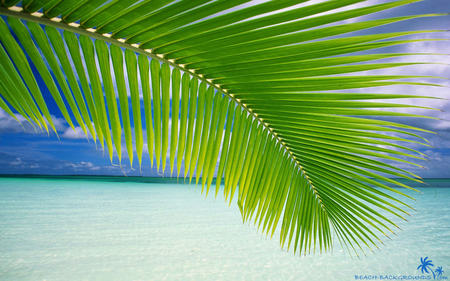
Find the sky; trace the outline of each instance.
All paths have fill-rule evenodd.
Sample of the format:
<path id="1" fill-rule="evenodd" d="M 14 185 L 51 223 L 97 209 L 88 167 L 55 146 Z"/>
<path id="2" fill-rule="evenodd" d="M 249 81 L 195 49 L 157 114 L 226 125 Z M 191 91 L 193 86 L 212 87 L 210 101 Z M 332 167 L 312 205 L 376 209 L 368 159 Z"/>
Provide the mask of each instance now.
<path id="1" fill-rule="evenodd" d="M 70 128 L 56 107 L 49 92 L 41 91 L 48 102 L 49 109 L 59 135 L 60 141 L 55 134 L 37 131 L 18 114 L 15 115 L 23 122 L 25 130 L 10 116 L 0 109 L 0 174 L 101 175 L 115 175 L 142 176 L 161 176 L 161 172 L 157 172 L 155 167 L 151 167 L 145 138 L 141 173 L 135 155 L 132 169 L 127 154 L 123 148 L 122 157 L 123 173 L 119 167 L 111 165 L 107 151 L 103 152 L 99 144 L 95 145 L 91 136 L 85 137 L 80 127 L 76 127 L 76 133 Z M 428 161 L 414 161 L 425 168 L 421 168 L 405 164 L 395 164 L 424 178 L 450 178 L 450 117 L 448 113 L 450 111 L 449 92 L 450 82 L 446 80 L 429 79 L 423 81 L 440 83 L 445 87 L 400 86 L 378 89 L 365 89 L 364 92 L 397 93 L 428 95 L 444 98 L 446 100 L 416 99 L 408 100 L 407 103 L 436 108 L 444 111 L 399 109 L 399 111 L 432 116 L 443 120 L 395 117 L 388 120 L 415 126 L 435 132 L 437 134 L 421 133 L 430 143 L 431 147 L 414 144 L 409 146 L 428 155 Z M 450 68 L 450 44 L 447 40 L 403 45 L 382 51 L 389 52 L 434 53 L 444 55 L 414 56 L 410 58 L 392 59 L 386 61 L 424 61 L 440 63 L 390 69 L 388 74 L 428 75 L 449 78 Z M 353 34 L 364 34 L 372 32 L 385 32 L 422 29 L 445 30 L 450 26 L 450 16 L 442 16 L 437 18 L 421 18 L 359 32 Z M 385 17 L 392 17 L 425 13 L 450 13 L 450 0 L 428 0 L 383 12 Z M 450 39 L 450 31 L 421 35 L 431 39 Z M 342 23 L 348 23 L 363 19 L 367 20 L 380 18 L 382 14 L 376 14 L 349 20 Z M 390 1 L 368 1 L 354 6 L 359 7 L 371 4 L 385 3 Z M 40 86 L 44 84 L 36 70 L 33 70 Z M 168 164 L 164 176 L 170 177 L 170 168 Z M 386 71 L 372 71 L 371 74 L 386 74 Z M 252 1 L 243 6 L 255 4 L 262 1 Z M 409 36 L 409 39 L 420 38 L 417 36 Z M 119 164 L 116 156 L 113 164 Z M 323 1 L 310 1 L 306 3 L 314 3 Z M 144 139 L 147 134 L 143 131 Z M 125 147 L 125 140 L 121 144 Z"/>

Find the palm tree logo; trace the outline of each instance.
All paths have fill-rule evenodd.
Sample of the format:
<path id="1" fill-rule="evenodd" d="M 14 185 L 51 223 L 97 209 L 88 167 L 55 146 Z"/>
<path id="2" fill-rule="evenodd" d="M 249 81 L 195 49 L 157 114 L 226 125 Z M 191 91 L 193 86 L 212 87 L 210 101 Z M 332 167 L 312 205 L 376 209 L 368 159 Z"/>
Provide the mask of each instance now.
<path id="1" fill-rule="evenodd" d="M 421 269 L 421 270 L 423 274 L 425 270 L 426 273 L 429 273 L 428 269 L 430 270 L 433 275 L 434 279 L 436 278 L 434 271 L 430 268 L 430 266 L 434 266 L 431 260 L 427 260 L 428 258 L 429 257 L 425 257 L 425 259 L 421 258 L 421 265 L 419 265 L 417 269 Z"/>
<path id="2" fill-rule="evenodd" d="M 442 269 L 442 266 L 440 267 L 438 267 L 435 271 L 437 279 L 438 277 L 439 279 L 440 275 L 441 277 L 444 272 Z"/>

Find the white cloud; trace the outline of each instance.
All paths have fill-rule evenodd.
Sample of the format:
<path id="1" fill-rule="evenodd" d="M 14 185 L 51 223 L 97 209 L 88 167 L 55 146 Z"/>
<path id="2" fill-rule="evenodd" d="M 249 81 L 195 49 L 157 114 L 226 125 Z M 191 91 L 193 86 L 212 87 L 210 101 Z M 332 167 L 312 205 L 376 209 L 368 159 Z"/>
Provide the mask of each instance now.
<path id="1" fill-rule="evenodd" d="M 24 132 L 24 128 L 25 128 L 25 132 L 35 132 L 34 128 L 31 125 L 31 124 L 26 121 L 26 119 L 19 114 L 15 114 L 16 118 L 21 122 L 24 127 L 21 126 L 19 122 L 16 121 L 13 117 L 9 115 L 2 109 L 0 109 L 0 133 L 19 133 Z"/>
<path id="2" fill-rule="evenodd" d="M 51 115 L 52 120 L 55 127 L 55 128 L 58 132 L 63 131 L 67 128 L 66 127 L 67 122 L 62 118 L 57 118 L 53 115 Z M 48 122 L 47 123 L 48 125 Z"/>
<path id="3" fill-rule="evenodd" d="M 71 128 L 70 127 L 66 128 L 62 134 L 61 133 L 61 138 L 76 139 L 81 139 L 86 138 L 86 134 L 85 136 L 83 129 L 79 126 L 77 126 L 76 128 L 75 126 L 75 131 Z M 93 138 L 88 129 L 86 128 L 88 134 L 88 138 L 90 139 L 94 139 Z M 92 126 L 94 126 L 93 124 Z"/>
<path id="4" fill-rule="evenodd" d="M 14 114 L 17 119 L 22 123 L 23 127 L 13 117 L 9 115 L 2 109 L 0 109 L 0 134 L 9 133 L 17 134 L 18 133 L 40 133 L 42 134 L 47 133 L 39 129 L 39 127 L 35 123 L 31 124 L 22 116 L 19 114 Z M 59 132 L 66 130 L 66 121 L 62 118 L 57 118 L 53 115 L 51 115 L 52 120 L 56 130 Z M 52 130 L 49 126 L 50 132 Z M 33 127 L 34 124 L 34 129 Z"/>
<path id="5" fill-rule="evenodd" d="M 10 162 L 9 164 L 15 166 L 20 165 L 24 162 L 19 158 L 14 159 L 16 160 Z"/>
<path id="6" fill-rule="evenodd" d="M 115 170 L 120 170 L 120 167 L 114 166 L 103 166 L 102 168 L 106 170 L 112 170 L 117 171 Z"/>
<path id="7" fill-rule="evenodd" d="M 100 169 L 100 167 L 93 164 L 94 163 L 89 162 L 85 162 L 81 161 L 83 162 L 73 163 L 67 163 L 63 166 L 71 168 L 74 171 L 84 171 L 88 170 L 95 171 Z"/>

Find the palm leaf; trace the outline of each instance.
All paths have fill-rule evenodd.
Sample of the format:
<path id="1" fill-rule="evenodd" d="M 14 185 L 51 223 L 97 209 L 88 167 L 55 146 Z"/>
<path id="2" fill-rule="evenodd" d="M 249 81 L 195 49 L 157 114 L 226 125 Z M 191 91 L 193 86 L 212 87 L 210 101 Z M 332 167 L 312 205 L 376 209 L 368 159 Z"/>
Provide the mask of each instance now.
<path id="1" fill-rule="evenodd" d="M 104 147 L 105 143 L 112 163 L 114 148 L 121 166 L 122 154 L 122 130 L 131 166 L 135 155 L 141 167 L 144 141 L 144 128 L 151 164 L 156 158 L 156 168 L 164 173 L 169 153 L 170 176 L 177 164 L 177 178 L 184 166 L 184 177 L 198 184 L 201 176 L 202 193 L 208 194 L 216 174 L 216 197 L 223 182 L 225 199 L 230 205 L 235 195 L 244 222 L 253 220 L 264 233 L 272 235 L 280 224 L 280 244 L 301 254 L 317 251 L 331 251 L 334 237 L 346 248 L 357 253 L 377 246 L 379 234 L 386 235 L 398 227 L 386 214 L 403 219 L 411 207 L 389 194 L 407 195 L 389 185 L 409 187 L 388 176 L 399 177 L 421 182 L 420 178 L 387 162 L 391 161 L 420 166 L 412 160 L 424 160 L 424 154 L 407 146 L 413 144 L 429 146 L 415 131 L 430 132 L 423 129 L 374 118 L 378 116 L 431 117 L 399 112 L 395 108 L 432 109 L 423 106 L 384 102 L 389 99 L 437 98 L 404 94 L 383 94 L 373 90 L 382 87 L 400 85 L 440 87 L 439 77 L 406 75 L 366 75 L 361 72 L 413 66 L 420 63 L 377 61 L 419 54 L 409 53 L 381 53 L 381 48 L 435 39 L 404 39 L 399 37 L 411 35 L 419 36 L 440 30 L 426 30 L 357 35 L 353 32 L 421 17 L 436 17 L 440 15 L 405 16 L 335 25 L 342 21 L 419 1 L 404 0 L 334 12 L 363 0 L 325 1 L 321 3 L 299 6 L 304 0 L 269 1 L 243 8 L 237 7 L 249 0 L 135 1 L 76 1 L 2 0 L 0 11 L 7 21 L 0 19 L 0 107 L 17 120 L 15 111 L 27 120 L 47 130 L 47 123 L 56 132 L 41 92 L 49 90 L 67 123 L 75 129 L 72 119 Z M 35 66 L 48 88 L 39 88 L 31 66 Z M 357 54 L 368 50 L 371 54 Z M 350 90 L 361 89 L 359 94 Z"/>

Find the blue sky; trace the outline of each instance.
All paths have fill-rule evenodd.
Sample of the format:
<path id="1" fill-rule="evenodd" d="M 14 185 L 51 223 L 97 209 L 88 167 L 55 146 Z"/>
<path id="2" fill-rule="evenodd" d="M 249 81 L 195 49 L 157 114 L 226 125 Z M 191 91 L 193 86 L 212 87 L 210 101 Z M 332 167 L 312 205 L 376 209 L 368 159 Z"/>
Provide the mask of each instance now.
<path id="1" fill-rule="evenodd" d="M 95 145 L 91 138 L 89 143 L 78 126 L 76 135 L 62 117 L 49 92 L 44 91 L 45 86 L 41 87 L 44 98 L 48 101 L 49 109 L 53 116 L 60 140 L 52 133 L 35 132 L 30 124 L 24 122 L 25 132 L 16 121 L 0 109 L 0 174 L 52 174 L 56 175 L 71 174 L 106 175 L 122 175 L 120 168 L 111 165 L 107 152 L 103 152 L 99 144 Z M 410 100 L 409 103 L 438 108 L 445 111 L 414 111 L 415 113 L 427 115 L 443 119 L 438 120 L 411 118 L 402 118 L 390 119 L 393 121 L 416 126 L 436 132 L 438 134 L 420 134 L 431 142 L 432 148 L 416 145 L 410 146 L 425 153 L 429 156 L 429 161 L 422 161 L 418 162 L 426 168 L 422 169 L 407 165 L 401 166 L 422 177 L 450 177 L 450 116 L 446 113 L 450 111 L 449 92 L 450 83 L 446 80 L 427 80 L 433 82 L 438 82 L 446 86 L 438 88 L 401 86 L 379 89 L 365 89 L 366 92 L 406 93 L 410 94 L 427 95 L 446 98 L 446 100 Z M 434 56 L 416 56 L 409 58 L 396 59 L 396 61 L 429 61 L 443 64 L 440 65 L 424 65 L 405 68 L 392 69 L 387 73 L 394 74 L 431 75 L 443 77 L 448 77 L 450 60 L 449 52 L 450 46 L 448 40 L 438 42 L 426 42 L 396 47 L 392 49 L 382 51 L 389 52 L 439 53 L 448 55 Z M 390 32 L 394 27 L 396 31 L 422 29 L 447 29 L 450 25 L 450 15 L 436 18 L 420 18 L 357 33 L 361 34 L 369 32 Z M 384 15 L 392 17 L 406 15 L 424 13 L 450 13 L 450 0 L 430 0 L 412 4 L 385 12 Z M 141 174 L 135 156 L 132 170 L 126 153 L 123 148 L 122 160 L 124 171 L 127 175 L 138 176 L 160 176 L 157 172 L 155 167 L 151 168 L 145 139 Z M 425 34 L 426 38 L 437 38 L 450 39 L 449 32 Z M 354 6 L 365 6 L 369 4 L 384 3 L 390 1 L 368 1 Z M 40 86 L 44 83 L 34 68 L 33 70 Z M 380 14 L 365 16 L 365 20 L 379 18 Z M 169 176 L 170 168 L 166 167 L 165 176 Z M 371 73 L 381 74 L 387 72 L 379 71 Z M 401 109 L 402 112 L 412 112 L 411 110 Z M 118 164 L 117 157 L 113 163 Z M 126 141 L 122 140 L 123 147 Z M 309 1 L 313 3 L 322 1 Z M 416 38 L 410 35 L 410 39 Z"/>

